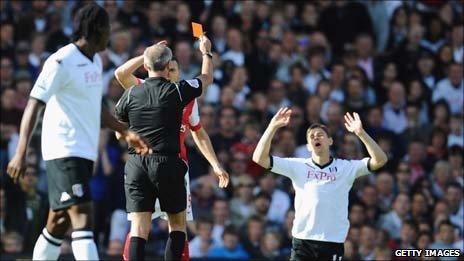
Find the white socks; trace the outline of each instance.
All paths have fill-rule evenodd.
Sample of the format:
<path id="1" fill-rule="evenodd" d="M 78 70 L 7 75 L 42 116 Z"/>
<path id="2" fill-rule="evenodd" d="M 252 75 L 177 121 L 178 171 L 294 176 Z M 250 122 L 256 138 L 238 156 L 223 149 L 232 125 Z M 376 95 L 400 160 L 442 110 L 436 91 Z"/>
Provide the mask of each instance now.
<path id="1" fill-rule="evenodd" d="M 71 236 L 72 236 L 72 242 L 71 244 L 74 256 L 76 260 L 99 260 L 97 248 L 94 240 L 92 231 L 81 230 L 79 231 L 74 231 Z"/>
<path id="2" fill-rule="evenodd" d="M 33 252 L 33 260 L 57 260 L 60 254 L 60 246 L 63 241 L 64 240 L 56 238 L 49 234 L 46 228 L 44 228 L 41 234 L 36 242 Z"/>

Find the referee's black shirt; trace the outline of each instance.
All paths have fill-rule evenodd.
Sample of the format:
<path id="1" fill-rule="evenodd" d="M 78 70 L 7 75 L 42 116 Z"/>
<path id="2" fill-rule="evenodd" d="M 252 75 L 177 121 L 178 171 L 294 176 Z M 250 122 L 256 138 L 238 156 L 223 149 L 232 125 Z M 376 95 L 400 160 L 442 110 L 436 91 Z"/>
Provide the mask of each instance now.
<path id="1" fill-rule="evenodd" d="M 178 83 L 173 83 L 162 77 L 153 77 L 145 80 L 146 81 L 138 86 L 127 89 L 123 94 L 116 106 L 116 116 L 120 121 L 129 123 L 129 128 L 147 139 L 155 153 L 166 154 L 178 154 L 180 146 L 179 141 L 179 137 L 183 110 L 186 105 L 195 98 L 201 95 L 202 90 L 201 81 L 197 78 L 190 80 L 183 80 Z M 134 148 L 129 148 L 129 153 L 135 153 Z"/>

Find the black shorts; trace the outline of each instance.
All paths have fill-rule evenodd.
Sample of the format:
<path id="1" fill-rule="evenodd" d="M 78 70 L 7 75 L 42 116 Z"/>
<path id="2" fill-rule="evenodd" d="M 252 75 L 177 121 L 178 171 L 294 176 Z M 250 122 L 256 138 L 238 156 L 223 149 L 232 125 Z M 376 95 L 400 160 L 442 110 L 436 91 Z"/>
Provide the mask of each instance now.
<path id="1" fill-rule="evenodd" d="M 165 156 L 163 155 L 151 155 L 143 156 L 135 154 L 129 154 L 125 167 L 125 181 L 126 207 L 127 212 L 153 212 L 156 199 L 159 199 L 160 207 L 162 211 L 175 214 L 180 212 L 186 209 L 186 194 L 185 181 L 184 177 L 188 169 L 187 164 L 176 155 Z"/>
<path id="2" fill-rule="evenodd" d="M 305 240 L 293 238 L 292 243 L 292 247 L 290 260 L 294 261 L 305 260 L 342 260 L 344 253 L 344 244 L 340 243 L 320 241 L 310 240 Z"/>
<path id="3" fill-rule="evenodd" d="M 69 208 L 70 206 L 91 201 L 89 182 L 92 175 L 94 162 L 87 159 L 76 157 L 68 157 L 45 161 L 47 176 L 49 200 L 51 209 L 56 211 Z"/>

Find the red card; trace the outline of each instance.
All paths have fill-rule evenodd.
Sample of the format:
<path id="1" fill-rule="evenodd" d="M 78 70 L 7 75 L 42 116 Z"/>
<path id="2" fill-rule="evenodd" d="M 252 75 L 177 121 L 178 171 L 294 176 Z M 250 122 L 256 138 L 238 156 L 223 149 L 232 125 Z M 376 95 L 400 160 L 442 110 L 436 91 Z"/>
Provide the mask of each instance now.
<path id="1" fill-rule="evenodd" d="M 203 30 L 202 25 L 198 23 L 193 22 L 191 23 L 192 25 L 193 36 L 195 36 L 193 37 L 200 38 L 202 34 L 203 36 Z"/>

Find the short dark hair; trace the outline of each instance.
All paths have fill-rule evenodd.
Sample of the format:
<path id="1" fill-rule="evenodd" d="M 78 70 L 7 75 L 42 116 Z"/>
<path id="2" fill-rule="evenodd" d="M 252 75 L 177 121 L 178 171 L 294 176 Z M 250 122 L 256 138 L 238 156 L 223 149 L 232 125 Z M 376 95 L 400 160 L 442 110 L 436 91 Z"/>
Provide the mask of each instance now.
<path id="1" fill-rule="evenodd" d="M 440 230 L 442 226 L 450 226 L 454 228 L 456 227 L 450 222 L 451 221 L 447 219 L 442 221 L 441 221 L 438 226 L 438 230 Z"/>
<path id="2" fill-rule="evenodd" d="M 91 3 L 84 6 L 78 10 L 74 18 L 74 30 L 72 40 L 75 41 L 83 37 L 88 38 L 96 35 L 99 33 L 99 29 L 103 27 L 109 27 L 109 18 L 108 14 L 104 8 L 95 3 Z"/>
<path id="3" fill-rule="evenodd" d="M 254 222 L 263 223 L 264 223 L 264 220 L 258 215 L 253 215 L 249 217 L 247 221 L 247 225 L 248 224 L 254 221 Z"/>
<path id="4" fill-rule="evenodd" d="M 455 181 L 448 183 L 446 186 L 445 192 L 446 191 L 450 188 L 455 188 L 460 191 L 462 192 L 463 186 L 459 183 Z"/>
<path id="5" fill-rule="evenodd" d="M 313 123 L 307 130 L 306 135 L 312 130 L 318 128 L 322 129 L 327 135 L 329 138 L 330 136 L 327 126 L 324 125 L 319 123 Z"/>
<path id="6" fill-rule="evenodd" d="M 227 234 L 236 236 L 240 236 L 238 234 L 238 232 L 235 226 L 233 225 L 229 225 L 225 227 L 223 232 L 222 237 L 225 238 L 223 237 Z"/>
<path id="7" fill-rule="evenodd" d="M 265 198 L 271 202 L 272 200 L 272 198 L 270 194 L 266 192 L 262 191 L 258 193 L 254 196 L 254 200 L 257 200 L 259 198 Z"/>
<path id="8" fill-rule="evenodd" d="M 205 216 L 200 216 L 196 221 L 196 225 L 197 229 L 199 228 L 200 224 L 208 224 L 212 226 L 214 225 L 214 224 L 213 220 L 209 217 Z"/>

